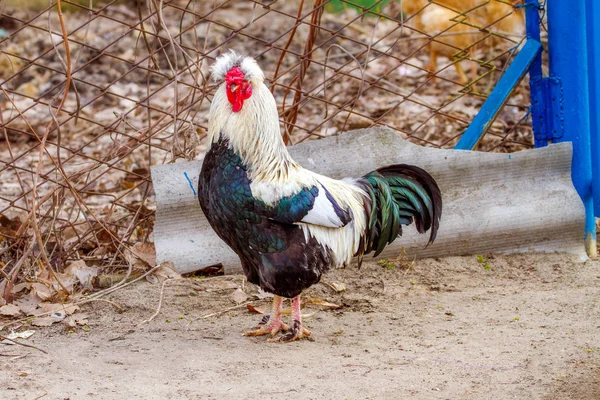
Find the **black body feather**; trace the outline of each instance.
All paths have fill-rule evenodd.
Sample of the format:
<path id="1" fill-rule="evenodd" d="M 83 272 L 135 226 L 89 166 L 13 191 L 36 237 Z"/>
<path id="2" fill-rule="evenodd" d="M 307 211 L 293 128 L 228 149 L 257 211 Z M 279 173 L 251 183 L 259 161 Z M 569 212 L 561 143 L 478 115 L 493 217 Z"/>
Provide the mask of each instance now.
<path id="1" fill-rule="evenodd" d="M 211 147 L 204 160 L 199 180 L 198 194 L 201 207 L 213 229 L 236 253 L 240 258 L 244 272 L 249 282 L 259 285 L 264 290 L 290 299 L 320 280 L 322 273 L 331 266 L 331 253 L 311 237 L 307 242 L 300 226 L 292 223 L 299 221 L 311 209 L 318 194 L 318 188 L 308 188 L 293 197 L 281 199 L 276 206 L 267 206 L 261 201 L 252 196 L 246 167 L 238 156 L 228 146 L 228 141 L 222 139 Z"/>
<path id="2" fill-rule="evenodd" d="M 316 187 L 306 188 L 293 196 L 282 198 L 275 204 L 267 205 L 252 195 L 247 169 L 237 154 L 230 148 L 227 140 L 222 138 L 211 147 L 204 160 L 199 180 L 198 194 L 201 207 L 213 229 L 240 257 L 245 274 L 249 282 L 259 285 L 264 290 L 285 297 L 292 298 L 320 280 L 322 273 L 328 269 L 334 261 L 330 250 L 311 236 L 306 237 L 302 228 L 297 224 L 312 208 L 320 190 Z M 374 251 L 376 256 L 402 232 L 401 226 L 414 222 L 420 234 L 430 230 L 429 244 L 435 240 L 441 214 L 442 202 L 440 191 L 434 179 L 425 171 L 417 167 L 406 165 L 392 165 L 369 173 L 355 183 L 367 193 L 364 203 L 364 208 L 367 218 L 367 227 L 362 236 L 357 253 L 360 265 L 364 254 Z M 344 225 L 351 221 L 351 211 L 342 209 L 325 188 L 325 197 L 332 203 L 334 212 Z"/>

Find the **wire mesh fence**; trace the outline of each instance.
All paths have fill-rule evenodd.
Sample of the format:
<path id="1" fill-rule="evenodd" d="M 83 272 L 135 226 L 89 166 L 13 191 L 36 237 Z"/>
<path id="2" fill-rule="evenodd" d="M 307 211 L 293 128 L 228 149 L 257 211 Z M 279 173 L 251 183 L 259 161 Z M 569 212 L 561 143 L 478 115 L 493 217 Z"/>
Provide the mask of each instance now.
<path id="1" fill-rule="evenodd" d="M 426 146 L 453 147 L 525 39 L 524 14 L 519 4 L 506 0 L 409 0 L 397 1 L 357 0 L 266 1 L 126 0 L 99 1 L 93 0 L 31 1 L 26 8 L 17 1 L 0 1 L 0 267 L 0 291 L 4 300 L 10 300 L 15 284 L 22 278 L 43 282 L 57 293 L 68 291 L 59 280 L 71 260 L 82 260 L 89 266 L 106 270 L 145 268 L 152 262 L 146 243 L 152 243 L 154 208 L 149 166 L 199 157 L 206 149 L 207 112 L 217 85 L 210 80 L 209 66 L 218 55 L 230 49 L 255 57 L 262 67 L 278 105 L 282 133 L 287 144 L 336 135 L 354 129 L 381 125 L 390 127 L 409 140 Z M 533 146 L 528 86 L 521 82 L 479 147 L 487 151 L 512 151 Z"/>

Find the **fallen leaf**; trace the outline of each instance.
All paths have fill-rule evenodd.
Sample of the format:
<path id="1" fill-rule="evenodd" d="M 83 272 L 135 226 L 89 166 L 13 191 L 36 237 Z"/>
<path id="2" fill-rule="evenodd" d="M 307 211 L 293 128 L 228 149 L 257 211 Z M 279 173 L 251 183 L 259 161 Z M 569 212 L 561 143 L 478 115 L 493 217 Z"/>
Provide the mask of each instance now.
<path id="1" fill-rule="evenodd" d="M 33 290 L 29 294 L 24 297 L 19 299 L 14 302 L 25 314 L 29 315 L 33 315 L 35 311 L 41 303 L 41 301 L 38 296 L 36 296 Z"/>
<path id="2" fill-rule="evenodd" d="M 156 264 L 156 252 L 154 243 L 146 242 L 144 243 L 137 243 L 131 247 L 130 251 L 133 256 L 143 261 L 151 267 L 154 267 Z"/>
<path id="3" fill-rule="evenodd" d="M 79 325 L 83 326 L 88 324 L 88 320 L 89 316 L 86 314 L 79 314 L 73 317 L 78 326 Z"/>
<path id="4" fill-rule="evenodd" d="M 14 285 L 11 291 L 12 294 L 16 294 L 25 289 L 29 289 L 31 288 L 31 284 L 28 282 L 23 282 L 16 285 Z"/>
<path id="5" fill-rule="evenodd" d="M 63 322 L 67 327 L 71 328 L 75 328 L 77 325 L 73 317 L 68 317 L 70 318 L 66 318 Z"/>
<path id="6" fill-rule="evenodd" d="M 5 338 L 9 339 L 27 339 L 33 335 L 36 331 L 34 330 L 25 330 L 27 331 L 17 332 L 12 332 Z"/>
<path id="7" fill-rule="evenodd" d="M 46 327 L 50 326 L 55 323 L 59 322 L 65 319 L 66 318 L 66 314 L 61 312 L 55 312 L 50 315 L 51 316 L 43 317 L 39 317 L 32 320 L 31 323 L 32 325 L 42 327 Z"/>
<path id="8" fill-rule="evenodd" d="M 65 273 L 74 275 L 83 288 L 92 289 L 92 280 L 97 276 L 99 272 L 97 268 L 87 266 L 84 260 L 77 260 L 70 263 L 68 267 L 66 268 Z"/>
<path id="9" fill-rule="evenodd" d="M 153 285 L 158 284 L 160 280 L 159 279 L 158 277 L 152 274 L 146 276 L 146 281 Z"/>
<path id="10" fill-rule="evenodd" d="M 6 339 L 2 340 L 0 343 L 7 345 L 16 345 L 16 343 L 10 339 L 26 339 L 32 336 L 35 332 L 34 330 L 26 330 L 28 331 L 18 332 L 11 332 L 8 336 L 7 334 Z"/>
<path id="11" fill-rule="evenodd" d="M 75 311 L 79 310 L 79 306 L 71 304 L 51 303 L 41 303 L 40 305 L 42 312 L 55 312 L 53 311 L 65 313 L 67 315 L 72 315 Z"/>
<path id="12" fill-rule="evenodd" d="M 303 303 L 307 304 L 311 304 L 319 306 L 323 309 L 338 309 L 344 307 L 318 298 L 309 298 Z"/>
<path id="13" fill-rule="evenodd" d="M 63 321 L 68 327 L 73 328 L 74 328 L 79 325 L 79 326 L 83 326 L 88 324 L 88 315 L 86 314 L 78 314 L 75 316 L 71 316 L 67 318 Z"/>
<path id="14" fill-rule="evenodd" d="M 17 306 L 13 304 L 9 304 L 1 307 L 0 308 L 0 315 L 7 316 L 15 317 L 21 314 L 22 310 Z"/>
<path id="15" fill-rule="evenodd" d="M 56 278 L 51 281 L 53 290 L 57 292 L 62 290 L 64 292 L 65 288 L 68 293 L 73 292 L 73 285 L 76 283 L 77 279 L 74 275 L 66 273 L 59 273 L 57 271 L 54 275 Z M 55 280 L 59 279 L 60 283 Z"/>
<path id="16" fill-rule="evenodd" d="M 50 317 L 39 317 L 41 318 L 36 318 L 31 321 L 31 324 L 35 326 L 42 327 L 47 327 L 51 326 L 54 322 L 54 320 Z"/>
<path id="17" fill-rule="evenodd" d="M 243 291 L 239 288 L 232 292 L 229 299 L 233 300 L 236 304 L 240 304 L 242 303 L 248 299 L 248 295 Z"/>
<path id="18" fill-rule="evenodd" d="M 175 267 L 173 263 L 169 261 L 161 263 L 159 267 L 155 270 L 154 275 L 160 278 L 165 279 L 178 279 L 182 277 L 175 269 Z"/>
<path id="19" fill-rule="evenodd" d="M 342 292 L 346 290 L 346 286 L 345 283 L 327 282 L 323 281 L 323 283 L 331 288 L 335 291 L 339 293 L 340 292 Z"/>
<path id="20" fill-rule="evenodd" d="M 263 314 L 264 314 L 264 310 L 260 308 L 254 306 L 250 304 L 248 304 L 247 307 L 248 311 L 252 313 Z"/>
<path id="21" fill-rule="evenodd" d="M 51 297 L 53 294 L 52 290 L 45 285 L 41 283 L 37 282 L 31 283 L 32 287 L 32 292 L 36 295 L 42 300 L 45 300 Z"/>

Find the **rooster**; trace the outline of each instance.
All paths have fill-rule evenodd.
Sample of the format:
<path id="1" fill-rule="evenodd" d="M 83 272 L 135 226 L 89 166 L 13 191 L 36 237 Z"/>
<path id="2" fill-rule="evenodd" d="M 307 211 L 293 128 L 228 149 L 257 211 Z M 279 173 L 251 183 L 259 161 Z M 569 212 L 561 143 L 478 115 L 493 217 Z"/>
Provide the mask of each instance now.
<path id="1" fill-rule="evenodd" d="M 430 231 L 429 244 L 435 240 L 441 214 L 442 202 L 440 190 L 434 179 L 425 171 L 417 167 L 403 164 L 384 167 L 355 179 L 335 180 L 304 169 L 290 157 L 280 133 L 276 102 L 264 82 L 264 74 L 254 59 L 230 52 L 219 57 L 211 69 L 216 81 L 225 80 L 215 94 L 210 108 L 208 136 L 210 148 L 205 156 L 200 174 L 198 194 L 201 207 L 208 221 L 219 237 L 227 243 L 239 257 L 247 280 L 274 294 L 272 314 L 264 318 L 256 329 L 245 333 L 244 336 L 275 335 L 279 332 L 287 332 L 276 340 L 287 342 L 309 336 L 310 332 L 302 326 L 300 292 L 320 281 L 322 274 L 330 268 L 347 266 L 356 255 L 360 266 L 364 254 L 373 252 L 377 255 L 403 232 L 401 226 L 414 222 L 419 233 Z M 292 324 L 288 327 L 281 319 L 283 297 L 292 299 Z"/>

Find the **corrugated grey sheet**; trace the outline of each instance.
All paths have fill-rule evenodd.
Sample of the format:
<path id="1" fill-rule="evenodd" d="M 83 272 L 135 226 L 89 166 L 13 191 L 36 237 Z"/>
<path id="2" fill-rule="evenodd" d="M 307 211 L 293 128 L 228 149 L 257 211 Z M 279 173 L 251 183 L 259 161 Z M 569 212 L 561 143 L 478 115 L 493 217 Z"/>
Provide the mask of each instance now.
<path id="1" fill-rule="evenodd" d="M 543 148 L 508 154 L 447 150 L 420 147 L 397 137 L 393 131 L 382 127 L 355 131 L 339 136 L 290 147 L 291 155 L 306 168 L 336 178 L 362 175 L 381 166 L 399 163 L 415 164 L 429 171 L 439 183 L 443 194 L 444 207 L 440 229 L 435 243 L 424 249 L 428 235 L 420 235 L 411 227 L 381 254 L 380 258 L 396 257 L 404 246 L 408 255 L 420 257 L 437 257 L 495 252 L 558 251 L 573 253 L 586 258 L 583 243 L 584 209 L 581 201 L 571 182 L 570 171 L 572 152 L 570 143 L 561 143 Z M 216 235 L 208 224 L 200 208 L 195 193 L 202 160 L 152 167 L 152 177 L 156 195 L 157 209 L 154 236 L 158 261 L 173 261 L 179 272 L 188 272 L 219 263 L 223 264 L 227 273 L 240 271 L 239 259 Z"/>

